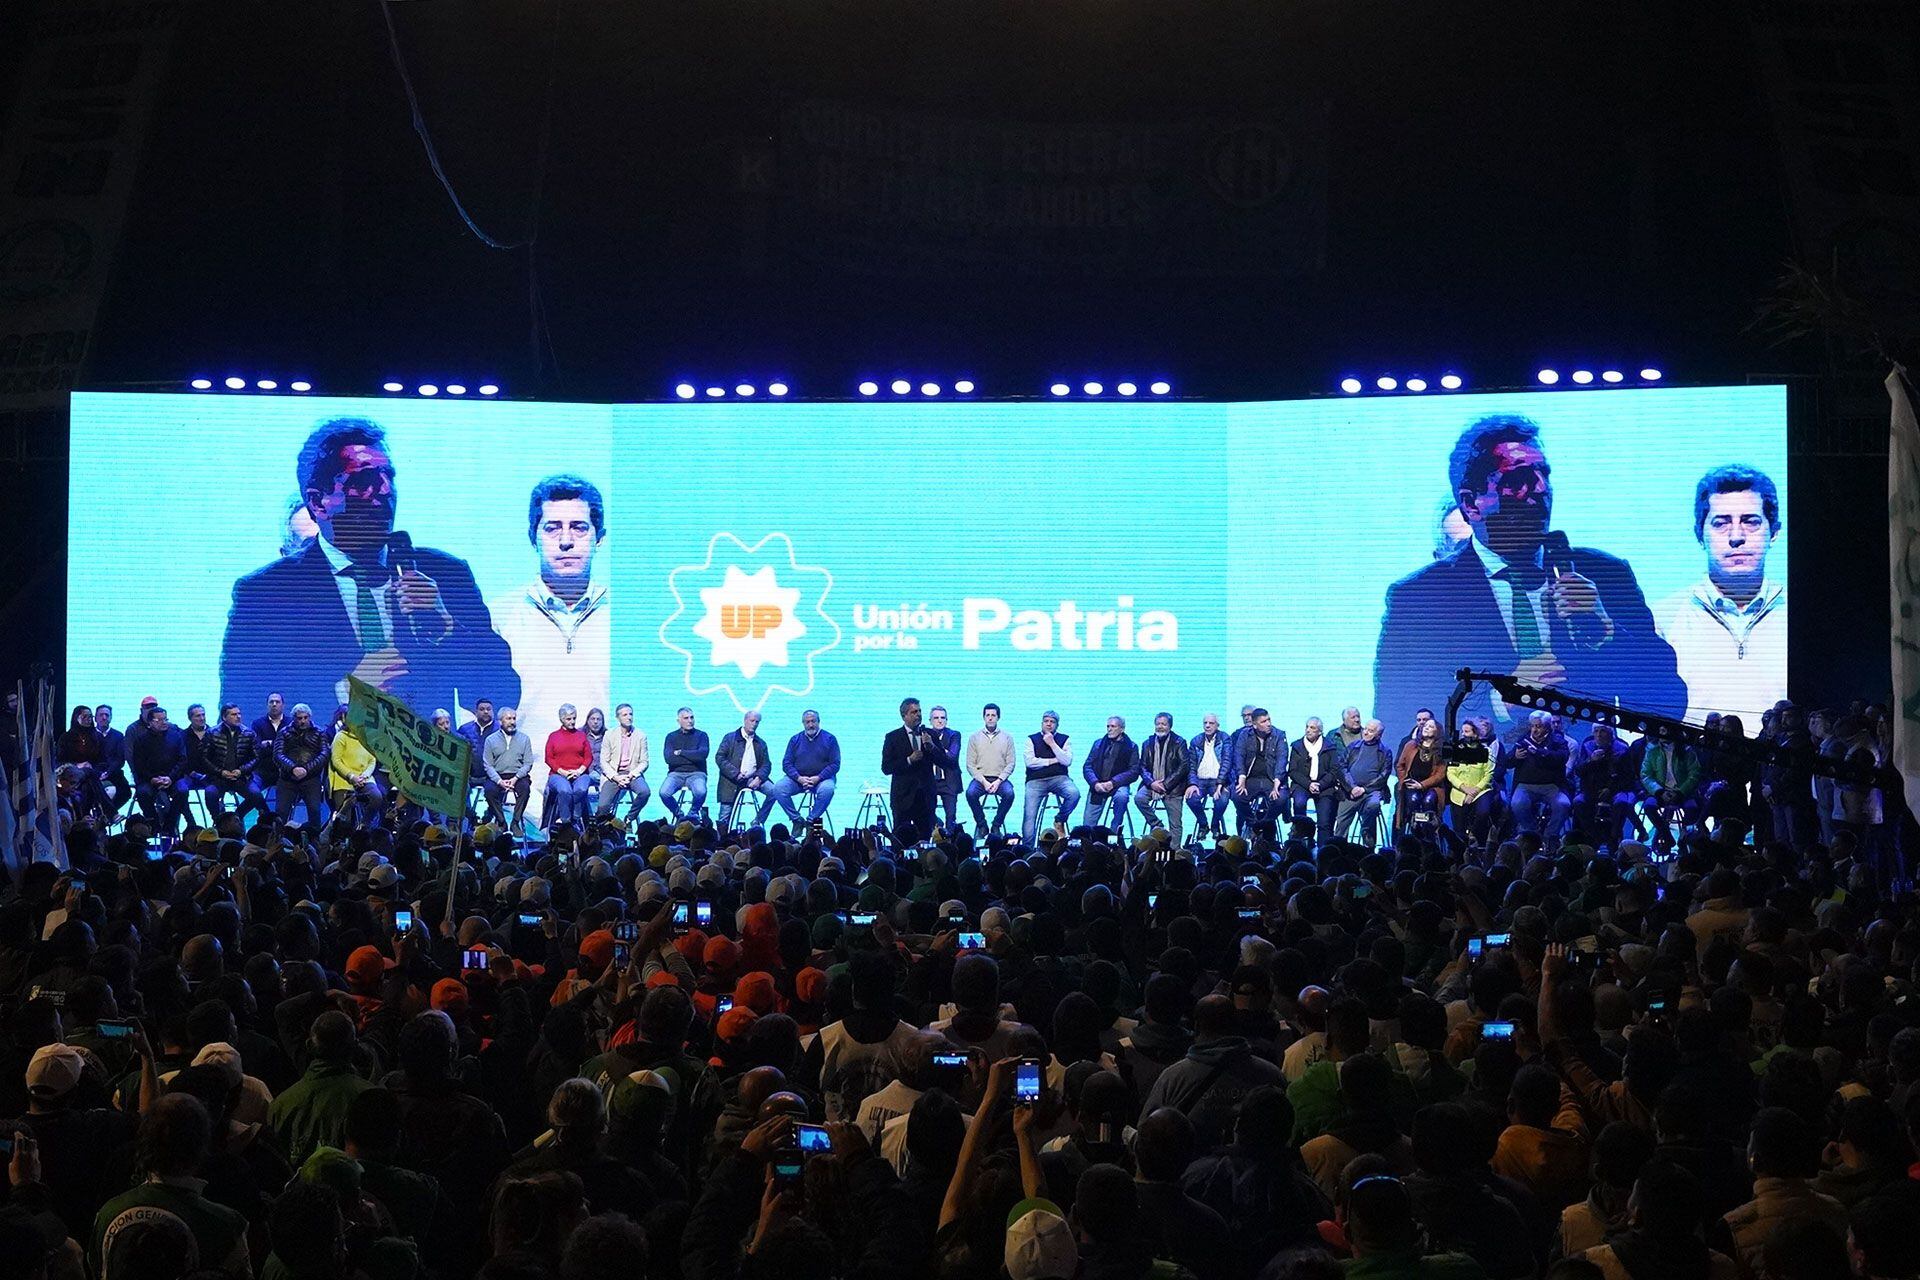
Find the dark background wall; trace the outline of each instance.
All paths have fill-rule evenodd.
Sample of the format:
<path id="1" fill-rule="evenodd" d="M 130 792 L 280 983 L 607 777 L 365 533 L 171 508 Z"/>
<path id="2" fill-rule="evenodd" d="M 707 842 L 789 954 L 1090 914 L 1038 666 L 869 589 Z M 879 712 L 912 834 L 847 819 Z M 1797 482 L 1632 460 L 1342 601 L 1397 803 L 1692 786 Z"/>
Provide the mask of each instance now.
<path id="1" fill-rule="evenodd" d="M 488 249 L 462 223 L 422 157 L 378 5 L 365 0 L 184 5 L 83 380 L 92 387 L 174 382 L 199 372 L 306 373 L 322 391 L 365 392 L 386 376 L 491 379 L 528 398 L 660 398 L 677 377 L 788 376 L 802 393 L 846 394 L 861 375 L 973 375 L 987 394 L 1031 394 L 1061 374 L 1168 374 L 1184 394 L 1222 397 L 1322 393 L 1348 370 L 1460 367 L 1478 388 L 1519 381 L 1541 363 L 1656 363 L 1689 382 L 1793 379 L 1795 693 L 1818 701 L 1882 695 L 1887 680 L 1883 365 L 1843 339 L 1774 343 L 1753 322 L 1789 260 L 1820 257 L 1800 213 L 1763 5 L 1471 3 L 1073 0 L 813 1 L 421 0 L 387 7 L 447 174 L 481 228 L 522 248 Z M 0 675 L 63 650 L 65 423 L 58 411 L 0 414 L 0 460 L 13 499 L 0 510 Z M 119 514 L 138 553 L 161 557 L 165 525 L 232 502 L 212 458 L 201 492 L 153 495 Z M 1322 457 L 1331 512 L 1388 499 L 1367 493 L 1359 448 Z M 1917 47 L 1901 6 L 1861 4 L 1910 65 Z M 1633 458 L 1621 458 L 1622 519 L 1633 518 Z M 19 23 L 59 2 L 17 6 Z"/>

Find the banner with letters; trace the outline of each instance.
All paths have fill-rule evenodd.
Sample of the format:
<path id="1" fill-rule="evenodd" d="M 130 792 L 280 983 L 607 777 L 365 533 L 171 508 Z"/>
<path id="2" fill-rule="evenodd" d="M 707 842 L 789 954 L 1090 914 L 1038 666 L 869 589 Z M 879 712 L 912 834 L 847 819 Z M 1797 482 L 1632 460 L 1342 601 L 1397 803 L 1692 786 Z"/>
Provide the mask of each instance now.
<path id="1" fill-rule="evenodd" d="M 351 676 L 348 726 L 388 772 L 393 786 L 406 798 L 435 813 L 460 814 L 466 811 L 471 749 L 466 739 L 454 732 L 440 730 L 428 717 L 417 715 L 406 703 Z"/>

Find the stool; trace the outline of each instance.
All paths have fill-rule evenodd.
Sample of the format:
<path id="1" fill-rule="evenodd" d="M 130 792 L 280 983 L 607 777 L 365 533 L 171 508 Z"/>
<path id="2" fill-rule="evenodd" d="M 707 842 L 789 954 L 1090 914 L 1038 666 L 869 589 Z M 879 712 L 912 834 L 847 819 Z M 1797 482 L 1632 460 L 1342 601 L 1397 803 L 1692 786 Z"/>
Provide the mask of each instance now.
<path id="1" fill-rule="evenodd" d="M 855 829 L 864 830 L 873 825 L 881 825 L 891 832 L 892 822 L 889 804 L 890 786 L 867 783 L 862 786 L 862 799 L 856 814 Z"/>
<path id="2" fill-rule="evenodd" d="M 1049 792 L 1044 795 L 1036 811 L 1035 824 L 1036 839 L 1039 832 L 1051 826 L 1065 822 L 1062 816 L 1063 803 L 1057 793 Z M 1053 818 L 1049 819 L 1048 808 L 1050 803 L 1053 808 Z"/>
<path id="3" fill-rule="evenodd" d="M 795 809 L 801 812 L 809 825 L 816 820 L 814 814 L 818 799 L 817 791 L 798 791 L 792 798 Z M 821 815 L 818 820 L 827 834 L 832 837 L 836 833 L 829 817 Z"/>

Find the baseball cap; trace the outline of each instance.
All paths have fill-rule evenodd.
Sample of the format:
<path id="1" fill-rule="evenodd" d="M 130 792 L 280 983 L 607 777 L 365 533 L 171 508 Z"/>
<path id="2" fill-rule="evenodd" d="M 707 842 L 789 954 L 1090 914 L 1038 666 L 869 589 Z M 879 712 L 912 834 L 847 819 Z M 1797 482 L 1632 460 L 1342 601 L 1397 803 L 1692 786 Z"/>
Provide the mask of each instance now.
<path id="1" fill-rule="evenodd" d="M 240 1054 L 231 1044 L 224 1042 L 214 1042 L 203 1046 L 190 1063 L 195 1067 L 209 1067 L 219 1071 L 228 1078 L 231 1085 L 238 1085 L 245 1075 Z"/>
<path id="2" fill-rule="evenodd" d="M 398 885 L 400 878 L 398 871 L 392 864 L 384 863 L 373 868 L 368 877 L 367 885 L 371 889 L 389 889 Z"/>
<path id="3" fill-rule="evenodd" d="M 26 1073 L 25 1082 L 30 1093 L 38 1099 L 51 1099 L 62 1097 L 77 1085 L 85 1069 L 86 1058 L 78 1048 L 63 1044 L 50 1044 L 41 1047 L 32 1055 Z"/>
<path id="4" fill-rule="evenodd" d="M 1012 1280 L 1069 1280 L 1077 1272 L 1079 1261 L 1075 1236 L 1057 1205 L 1045 1199 L 1032 1198 L 1015 1205 L 1008 1215 L 1004 1260 L 1005 1269 Z"/>

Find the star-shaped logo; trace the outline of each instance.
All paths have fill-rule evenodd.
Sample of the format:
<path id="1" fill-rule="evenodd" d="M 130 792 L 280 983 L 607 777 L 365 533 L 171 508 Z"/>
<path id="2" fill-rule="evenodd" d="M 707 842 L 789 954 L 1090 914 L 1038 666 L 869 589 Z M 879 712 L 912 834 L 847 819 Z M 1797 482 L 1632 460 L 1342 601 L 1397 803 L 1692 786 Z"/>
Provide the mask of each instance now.
<path id="1" fill-rule="evenodd" d="M 839 644 L 841 629 L 823 608 L 833 576 L 822 567 L 798 565 L 790 539 L 784 533 L 772 533 L 750 547 L 730 532 L 711 538 L 704 563 L 676 568 L 667 577 L 677 607 L 661 627 L 661 642 L 684 657 L 686 688 L 696 696 L 724 691 L 740 711 L 758 710 L 775 691 L 802 697 L 813 689 L 813 658 Z M 785 670 L 794 665 L 792 650 L 803 640 L 825 640 L 799 653 L 807 671 L 805 683 L 796 688 L 793 678 L 758 680 L 764 667 Z M 694 621 L 684 589 L 693 588 L 701 615 Z M 738 674 L 730 678 L 721 673 L 729 667 Z"/>
<path id="2" fill-rule="evenodd" d="M 707 613 L 693 628 L 693 633 L 711 643 L 711 666 L 734 665 L 751 680 L 764 664 L 788 666 L 788 643 L 806 635 L 807 629 L 795 614 L 801 594 L 798 588 L 781 588 L 770 565 L 750 575 L 729 564 L 722 586 L 701 589 L 698 593 Z"/>

